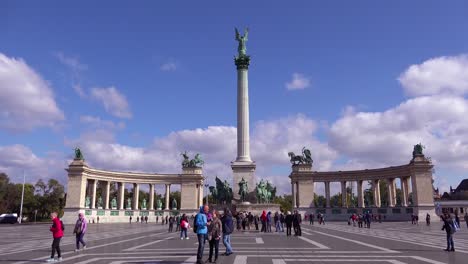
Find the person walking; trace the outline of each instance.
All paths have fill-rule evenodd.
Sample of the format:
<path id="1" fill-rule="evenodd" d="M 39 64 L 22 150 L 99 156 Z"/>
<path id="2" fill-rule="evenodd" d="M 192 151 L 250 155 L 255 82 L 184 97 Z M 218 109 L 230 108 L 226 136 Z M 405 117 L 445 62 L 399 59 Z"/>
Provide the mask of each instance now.
<path id="1" fill-rule="evenodd" d="M 293 225 L 295 233 L 295 236 L 301 236 L 302 234 L 301 230 L 301 226 L 300 225 L 302 220 L 300 215 L 296 209 L 294 214 L 293 221 Z"/>
<path id="2" fill-rule="evenodd" d="M 254 223 L 256 231 L 260 230 L 259 229 L 259 225 L 258 225 L 260 220 L 257 214 L 256 216 L 255 214 L 254 219 Z"/>
<path id="3" fill-rule="evenodd" d="M 132 216 L 129 216 L 129 222 L 131 225 L 132 221 Z"/>
<path id="4" fill-rule="evenodd" d="M 260 217 L 262 226 L 261 227 L 261 232 L 266 232 L 267 230 L 266 225 L 267 219 L 266 212 L 267 211 L 263 210 L 262 215 Z"/>
<path id="5" fill-rule="evenodd" d="M 310 213 L 309 218 L 309 223 L 310 225 L 314 225 L 314 214 L 312 213 Z"/>
<path id="6" fill-rule="evenodd" d="M 148 216 L 145 216 L 145 222 L 147 225 L 148 220 Z"/>
<path id="7" fill-rule="evenodd" d="M 85 218 L 84 217 L 83 213 L 79 213 L 77 221 L 76 221 L 73 233 L 76 235 L 76 245 L 75 252 L 78 252 L 80 249 L 80 242 L 82 245 L 84 251 L 86 248 L 86 244 L 84 241 L 84 236 L 86 232 L 87 228 L 87 222 Z"/>
<path id="8" fill-rule="evenodd" d="M 280 224 L 281 232 L 284 232 L 284 225 L 285 217 L 282 211 L 280 214 Z"/>
<path id="9" fill-rule="evenodd" d="M 52 225 L 50 228 L 51 233 L 52 231 L 53 238 L 51 256 L 50 258 L 45 261 L 47 262 L 51 262 L 62 261 L 60 245 L 61 238 L 63 237 L 63 233 L 64 227 L 63 229 L 62 221 L 58 218 L 57 213 L 58 212 L 52 212 L 50 215 L 52 221 Z M 55 257 L 55 252 L 57 252 L 57 259 L 53 258 Z"/>
<path id="10" fill-rule="evenodd" d="M 208 224 L 210 224 L 207 220 L 207 215 L 209 211 L 209 207 L 210 206 L 206 205 L 204 206 L 200 206 L 200 210 L 195 217 L 195 228 L 197 235 L 198 241 L 197 260 L 196 264 L 201 264 L 203 263 L 202 259 L 203 257 L 204 248 L 207 237 L 208 227 L 207 229 Z"/>
<path id="11" fill-rule="evenodd" d="M 233 221 L 231 211 L 228 209 L 224 209 L 224 214 L 222 220 L 222 225 L 223 243 L 226 249 L 226 251 L 224 255 L 228 256 L 232 254 L 233 253 L 231 243 L 231 235 L 234 229 Z M 258 223 L 257 225 L 257 231 L 258 229 Z"/>
<path id="12" fill-rule="evenodd" d="M 467 226 L 468 229 L 468 212 L 465 212 L 464 219 Z"/>
<path id="13" fill-rule="evenodd" d="M 190 238 L 187 235 L 187 231 L 189 227 L 190 226 L 187 218 L 185 214 L 183 214 L 181 218 L 180 229 L 180 238 L 181 240 L 185 238 L 187 240 Z"/>
<path id="14" fill-rule="evenodd" d="M 265 232 L 272 232 L 271 229 L 272 218 L 271 216 L 271 212 L 270 210 L 267 214 L 267 219 L 266 217 L 267 225 L 266 224 L 267 231 Z"/>
<path id="15" fill-rule="evenodd" d="M 447 214 L 447 215 L 441 217 L 443 221 L 443 225 L 442 230 L 446 230 L 447 248 L 443 251 L 455 251 L 454 246 L 453 235 L 455 232 L 455 228 L 453 224 L 453 220 L 451 219 L 450 215 Z"/>
<path id="16" fill-rule="evenodd" d="M 169 225 L 168 232 L 173 232 L 173 228 L 174 222 L 174 220 L 175 222 L 174 217 L 171 216 L 169 219 Z"/>
<path id="17" fill-rule="evenodd" d="M 277 212 L 275 212 L 274 218 L 275 228 L 275 232 L 279 232 L 281 231 L 280 224 L 279 213 Z"/>
<path id="18" fill-rule="evenodd" d="M 426 225 L 429 226 L 430 224 L 430 216 L 428 212 L 426 215 Z"/>
<path id="19" fill-rule="evenodd" d="M 218 217 L 218 212 L 215 210 L 213 210 L 212 215 L 212 221 L 211 221 L 209 226 L 208 227 L 208 239 L 210 248 L 208 262 L 212 263 L 216 263 L 218 258 L 219 248 L 219 242 L 221 237 L 222 231 L 222 223 L 220 219 Z M 214 252 L 214 261 L 213 258 L 213 250 Z"/>
<path id="20" fill-rule="evenodd" d="M 175 218 L 176 228 L 176 232 L 179 232 L 180 230 L 180 220 L 181 220 L 179 216 L 178 216 L 176 217 Z"/>
<path id="21" fill-rule="evenodd" d="M 285 221 L 287 232 L 286 231 L 287 235 L 287 236 L 291 236 L 291 231 L 293 220 L 293 216 L 292 216 L 290 211 L 288 211 L 286 217 L 285 216 Z"/>

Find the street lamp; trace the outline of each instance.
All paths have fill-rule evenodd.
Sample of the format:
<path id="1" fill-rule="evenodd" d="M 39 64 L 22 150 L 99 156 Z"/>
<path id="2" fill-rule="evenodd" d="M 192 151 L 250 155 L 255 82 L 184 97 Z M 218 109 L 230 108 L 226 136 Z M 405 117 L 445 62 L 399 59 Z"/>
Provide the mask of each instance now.
<path id="1" fill-rule="evenodd" d="M 207 189 L 209 186 L 210 185 L 206 182 L 207 178 L 207 177 L 202 178 L 204 179 L 205 184 L 204 184 L 206 196 L 206 203 L 207 205 L 209 201 L 208 200 L 208 193 Z"/>

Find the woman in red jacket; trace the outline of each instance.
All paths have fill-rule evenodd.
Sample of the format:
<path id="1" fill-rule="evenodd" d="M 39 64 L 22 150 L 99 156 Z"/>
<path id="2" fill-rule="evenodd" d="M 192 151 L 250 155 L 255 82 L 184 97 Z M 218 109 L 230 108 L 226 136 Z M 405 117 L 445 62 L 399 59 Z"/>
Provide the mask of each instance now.
<path id="1" fill-rule="evenodd" d="M 62 260 L 60 246 L 60 241 L 63 236 L 63 230 L 62 223 L 58 217 L 56 212 L 52 212 L 50 216 L 51 216 L 52 222 L 53 223 L 51 227 L 50 228 L 51 233 L 52 231 L 53 237 L 52 250 L 50 259 L 47 260 L 47 262 L 51 262 L 60 261 Z M 55 258 L 54 260 L 55 251 L 57 251 L 57 261 Z"/>

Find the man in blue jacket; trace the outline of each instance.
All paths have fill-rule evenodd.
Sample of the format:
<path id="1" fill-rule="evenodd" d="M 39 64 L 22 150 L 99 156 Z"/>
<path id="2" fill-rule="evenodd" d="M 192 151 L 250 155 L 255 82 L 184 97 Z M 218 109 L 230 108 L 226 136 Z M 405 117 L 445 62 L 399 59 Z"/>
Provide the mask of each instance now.
<path id="1" fill-rule="evenodd" d="M 204 205 L 206 206 L 201 206 L 200 209 L 199 213 L 196 215 L 195 219 L 196 231 L 198 239 L 197 264 L 201 264 L 203 263 L 202 259 L 204 250 L 205 242 L 207 238 L 207 233 L 208 229 L 207 226 L 208 224 L 207 219 L 207 215 L 209 211 L 209 209 L 208 205 Z"/>

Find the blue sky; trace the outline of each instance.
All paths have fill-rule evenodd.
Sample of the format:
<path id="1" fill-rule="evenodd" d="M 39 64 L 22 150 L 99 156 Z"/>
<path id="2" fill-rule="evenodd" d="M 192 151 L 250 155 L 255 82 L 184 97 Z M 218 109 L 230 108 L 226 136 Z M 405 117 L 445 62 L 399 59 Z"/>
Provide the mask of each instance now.
<path id="1" fill-rule="evenodd" d="M 286 150 L 300 151 L 302 145 L 310 145 L 315 156 L 316 168 L 324 170 L 398 165 L 410 161 L 412 145 L 421 141 L 437 164 L 436 182 L 444 188 L 457 184 L 465 176 L 468 169 L 464 162 L 468 156 L 468 145 L 464 140 L 463 118 L 453 118 L 453 114 L 429 115 L 418 129 L 402 126 L 385 127 L 389 124 L 376 124 L 385 120 L 377 117 L 373 130 L 361 122 L 359 112 L 390 117 L 395 110 L 400 116 L 414 117 L 415 112 L 398 110 L 398 106 L 406 103 L 421 106 L 418 111 L 431 108 L 431 100 L 441 102 L 440 96 L 450 96 L 449 100 L 460 99 L 463 117 L 466 101 L 467 46 L 468 4 L 463 1 L 394 1 L 385 3 L 373 1 L 292 1 L 237 1 L 230 3 L 215 1 L 126 2 L 116 1 L 82 1 L 75 3 L 56 1 L 29 2 L 23 1 L 1 1 L 0 6 L 0 53 L 4 55 L 4 67 L 22 62 L 46 82 L 45 89 L 54 93 L 49 97 L 57 107 L 43 114 L 31 105 L 31 113 L 20 115 L 25 103 L 32 105 L 41 99 L 24 96 L 24 85 L 11 81 L 15 75 L 23 76 L 16 66 L 0 77 L 0 103 L 10 102 L 9 108 L 0 106 L 1 121 L 11 124 L 0 128 L 0 168 L 15 176 L 26 161 L 36 164 L 27 166 L 32 178 L 45 177 L 65 178 L 63 170 L 75 144 L 82 146 L 90 164 L 110 169 L 178 172 L 178 152 L 184 149 L 204 154 L 211 165 L 207 165 L 208 174 L 230 177 L 229 162 L 235 158 L 235 146 L 229 146 L 236 121 L 236 74 L 233 60 L 237 47 L 234 37 L 234 27 L 250 27 L 247 51 L 252 57 L 249 73 L 251 133 L 257 135 L 252 140 L 270 139 L 252 146 L 252 155 L 259 165 L 259 175 L 287 188 L 288 160 L 282 156 Z M 364 134 L 382 135 L 383 131 L 393 131 L 384 141 L 365 141 L 370 145 L 362 148 L 352 142 L 360 142 Z M 354 131 L 346 131 L 340 125 L 348 119 L 357 123 Z M 439 83 L 440 90 L 418 93 L 427 88 L 427 83 Z M 448 159 L 444 147 L 458 150 Z M 453 71 L 438 74 L 437 70 L 451 71 L 444 63 L 455 65 Z M 50 165 L 47 172 L 37 169 L 44 162 Z M 420 71 L 409 72 L 410 65 L 420 66 Z M 429 103 L 418 104 L 423 96 L 429 96 Z M 447 126 L 454 126 L 454 133 L 445 134 Z M 109 93 L 117 96 L 109 107 Z M 437 79 L 426 79 L 425 70 Z M 34 89 L 36 83 L 22 79 Z M 439 77 L 452 74 L 460 79 Z M 408 73 L 405 83 L 398 79 Z M 31 120 L 36 120 L 37 124 L 25 125 Z M 388 148 L 387 153 L 381 153 L 381 148 Z"/>

